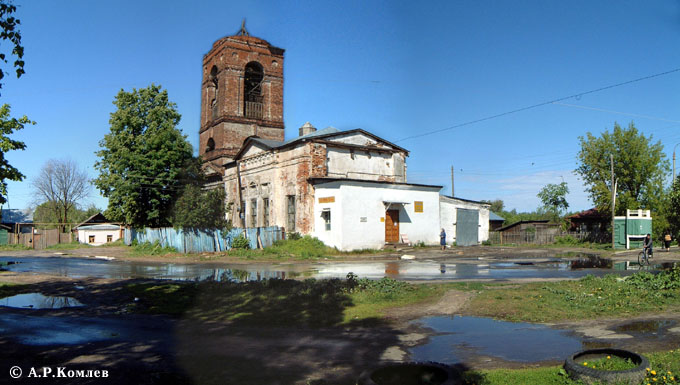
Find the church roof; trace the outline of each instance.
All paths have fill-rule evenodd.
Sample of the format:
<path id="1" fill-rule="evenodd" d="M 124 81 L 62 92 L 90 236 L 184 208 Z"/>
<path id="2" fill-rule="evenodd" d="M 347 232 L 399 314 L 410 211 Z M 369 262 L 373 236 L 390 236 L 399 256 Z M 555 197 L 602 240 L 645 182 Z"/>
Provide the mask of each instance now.
<path id="1" fill-rule="evenodd" d="M 346 131 L 342 131 L 334 127 L 330 126 L 328 127 L 308 134 L 284 141 L 279 141 L 261 138 L 254 136 L 247 138 L 239 151 L 236 155 L 234 159 L 239 159 L 250 143 L 258 143 L 268 150 L 276 149 L 286 147 L 296 143 L 310 139 L 327 139 L 336 136 L 345 135 L 355 133 L 360 133 L 370 137 L 380 142 L 383 142 L 396 149 L 408 153 L 408 151 L 400 147 L 362 129 L 355 129 Z"/>

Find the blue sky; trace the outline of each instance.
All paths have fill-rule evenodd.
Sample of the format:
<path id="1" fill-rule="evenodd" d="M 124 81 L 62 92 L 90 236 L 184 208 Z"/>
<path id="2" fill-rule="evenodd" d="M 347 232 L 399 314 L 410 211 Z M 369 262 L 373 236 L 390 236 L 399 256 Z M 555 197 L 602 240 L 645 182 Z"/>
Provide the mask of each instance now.
<path id="1" fill-rule="evenodd" d="M 94 178 L 97 145 L 108 131 L 115 93 L 156 83 L 167 89 L 183 118 L 179 126 L 197 151 L 202 57 L 217 39 L 237 32 L 244 17 L 249 33 L 285 49 L 284 114 L 287 139 L 297 135 L 297 129 L 308 120 L 318 128 L 332 126 L 342 129 L 362 128 L 408 149 L 408 182 L 443 185 L 442 193 L 451 194 L 450 166 L 455 168 L 455 196 L 472 200 L 503 199 L 507 207 L 529 212 L 541 205 L 536 195 L 543 185 L 568 181 L 570 211 L 592 207 L 574 172 L 580 137 L 634 121 L 639 131 L 663 143 L 669 160 L 680 135 L 680 71 L 449 130 L 454 126 L 552 100 L 680 68 L 680 1 L 431 1 L 160 1 L 16 0 L 25 50 L 26 74 L 17 80 L 6 76 L 0 102 L 11 104 L 13 116 L 26 115 L 37 123 L 12 137 L 26 142 L 26 151 L 7 153 L 8 161 L 26 175 L 26 181 L 9 183 L 9 208 L 26 208 L 34 202 L 30 183 L 47 160 L 71 157 Z M 107 202 L 94 189 L 90 201 L 103 209 Z M 440 130 L 435 134 L 404 139 Z"/>

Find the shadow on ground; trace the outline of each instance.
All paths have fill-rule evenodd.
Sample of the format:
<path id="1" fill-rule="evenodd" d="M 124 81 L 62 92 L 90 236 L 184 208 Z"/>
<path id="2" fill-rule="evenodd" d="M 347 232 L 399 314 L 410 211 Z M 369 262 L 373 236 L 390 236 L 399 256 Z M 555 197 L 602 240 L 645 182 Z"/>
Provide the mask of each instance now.
<path id="1" fill-rule="evenodd" d="M 45 378 L 25 378 L 31 368 L 51 367 L 56 375 L 58 366 L 71 370 L 108 370 L 108 378 L 50 378 L 48 383 L 110 384 L 354 384 L 361 371 L 378 365 L 388 347 L 399 344 L 399 332 L 376 318 L 357 324 L 343 323 L 345 309 L 353 304 L 342 280 L 304 281 L 274 280 L 241 284 L 212 282 L 190 283 L 144 280 L 107 280 L 85 279 L 47 281 L 34 284 L 0 288 L 0 296 L 36 292 L 46 295 L 70 296 L 83 303 L 86 307 L 51 310 L 1 309 L 0 325 L 3 335 L 0 339 L 0 381 L 9 380 L 9 367 L 20 366 L 24 372 L 23 380 L 12 380 L 12 384 L 47 383 Z M 74 338 L 74 343 L 40 344 L 52 341 L 36 330 L 51 334 L 68 333 L 85 339 Z"/>

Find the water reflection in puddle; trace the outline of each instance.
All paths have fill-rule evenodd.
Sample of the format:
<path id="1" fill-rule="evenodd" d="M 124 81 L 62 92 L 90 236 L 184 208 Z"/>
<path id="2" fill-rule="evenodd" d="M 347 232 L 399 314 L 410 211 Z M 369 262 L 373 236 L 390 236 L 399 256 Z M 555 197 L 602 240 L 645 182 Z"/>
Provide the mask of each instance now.
<path id="1" fill-rule="evenodd" d="M 668 329 L 672 328 L 678 324 L 676 320 L 663 319 L 661 320 L 650 320 L 634 321 L 619 325 L 614 328 L 614 331 L 634 335 L 638 335 L 642 334 L 649 335 L 650 333 L 653 335 L 664 335 Z"/>
<path id="2" fill-rule="evenodd" d="M 361 263 L 329 262 L 302 264 L 228 264 L 212 263 L 208 264 L 135 262 L 114 260 L 110 261 L 96 259 L 53 257 L 22 257 L 20 262 L 5 267 L 11 271 L 47 274 L 77 278 L 92 277 L 121 279 L 136 278 L 148 278 L 178 280 L 207 280 L 241 282 L 275 278 L 281 279 L 292 278 L 344 278 L 351 272 L 362 278 L 376 279 L 387 277 L 403 280 L 452 280 L 465 279 L 496 280 L 534 278 L 579 278 L 589 275 L 601 276 L 612 273 L 623 275 L 628 275 L 638 271 L 637 267 L 633 268 L 625 264 L 614 264 L 612 268 L 597 268 L 603 265 L 612 267 L 611 261 L 595 260 L 592 264 L 589 258 L 583 258 L 575 261 L 565 261 L 557 259 L 547 259 L 530 261 L 500 262 L 472 259 L 460 260 L 410 260 L 365 262 Z M 0 257 L 0 263 L 8 261 L 7 257 Z"/>
<path id="3" fill-rule="evenodd" d="M 22 314 L 0 313 L 0 333 L 23 344 L 32 345 L 65 345 L 80 344 L 114 339 L 138 341 L 143 338 L 149 340 L 168 341 L 169 337 L 166 331 L 159 327 L 157 323 L 147 324 L 143 321 L 137 320 L 110 319 L 98 317 L 75 317 L 37 316 Z"/>
<path id="4" fill-rule="evenodd" d="M 75 299 L 70 297 L 52 296 L 48 296 L 38 293 L 28 293 L 24 294 L 20 294 L 9 297 L 0 298 L 0 306 L 19 308 L 42 309 L 56 309 L 72 307 L 79 307 L 84 305 Z"/>
<path id="5" fill-rule="evenodd" d="M 546 326 L 526 323 L 515 323 L 499 321 L 487 318 L 454 316 L 456 317 L 430 317 L 419 320 L 416 324 L 433 329 L 438 334 L 430 338 L 428 343 L 414 347 L 410 351 L 410 358 L 414 361 L 457 362 L 465 362 L 470 355 L 477 355 L 497 357 L 508 361 L 527 362 L 533 362 L 557 360 L 563 360 L 566 354 L 580 350 L 583 344 L 580 339 L 569 335 L 566 331 L 552 329 Z"/>

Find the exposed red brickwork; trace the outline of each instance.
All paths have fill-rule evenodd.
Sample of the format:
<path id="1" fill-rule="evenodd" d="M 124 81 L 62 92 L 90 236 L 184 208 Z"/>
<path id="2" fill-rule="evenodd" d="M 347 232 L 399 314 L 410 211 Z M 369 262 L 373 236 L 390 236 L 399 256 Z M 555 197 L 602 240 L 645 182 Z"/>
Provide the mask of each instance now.
<path id="1" fill-rule="evenodd" d="M 327 159 L 327 151 L 325 145 L 315 144 L 311 144 L 311 167 L 312 165 L 311 174 L 312 177 L 324 177 L 328 175 L 326 157 Z"/>
<path id="2" fill-rule="evenodd" d="M 380 175 L 378 178 L 378 181 L 385 182 L 395 182 L 396 180 L 395 176 Z"/>
<path id="3" fill-rule="evenodd" d="M 247 137 L 256 135 L 262 138 L 283 141 L 284 137 L 283 108 L 283 61 L 284 50 L 273 46 L 264 40 L 249 36 L 229 36 L 216 41 L 210 51 L 203 58 L 203 78 L 201 92 L 201 122 L 199 148 L 199 153 L 206 159 L 217 160 L 219 164 L 233 159 Z M 264 74 L 262 85 L 262 119 L 247 118 L 244 115 L 244 82 L 245 66 L 251 62 L 257 62 L 262 66 Z M 215 142 L 215 149 L 207 152 L 207 142 L 211 137 Z M 216 86 L 212 78 L 216 79 Z"/>

